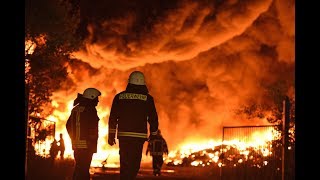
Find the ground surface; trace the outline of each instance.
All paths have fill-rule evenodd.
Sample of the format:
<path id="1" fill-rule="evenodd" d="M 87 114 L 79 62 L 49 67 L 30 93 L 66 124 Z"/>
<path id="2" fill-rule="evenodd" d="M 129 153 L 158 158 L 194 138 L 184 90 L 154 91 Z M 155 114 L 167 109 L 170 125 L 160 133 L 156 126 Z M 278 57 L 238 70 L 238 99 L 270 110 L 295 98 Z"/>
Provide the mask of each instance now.
<path id="1" fill-rule="evenodd" d="M 162 179 L 173 180 L 258 180 L 281 180 L 281 173 L 278 169 L 267 166 L 259 168 L 255 167 L 249 167 L 244 164 L 242 166 L 228 167 L 230 168 L 225 167 L 222 169 L 217 166 L 197 167 L 190 166 L 190 167 L 167 166 L 165 165 L 163 166 L 161 176 L 157 177 L 153 176 L 153 171 L 151 167 L 151 163 L 146 165 L 142 165 L 140 169 L 136 179 L 143 180 L 158 180 Z M 73 160 L 57 160 L 52 163 L 46 159 L 40 159 L 42 158 L 32 161 L 28 164 L 26 180 L 72 180 L 72 177 L 74 162 Z M 118 180 L 120 171 L 119 172 L 119 168 L 109 168 L 94 167 L 90 168 L 91 180 Z M 295 180 L 294 175 L 288 179 Z"/>
<path id="2" fill-rule="evenodd" d="M 136 179 L 152 180 L 153 179 L 159 180 L 160 179 L 167 179 L 174 180 L 178 179 L 180 180 L 184 179 L 195 180 L 209 180 L 219 179 L 219 171 L 217 168 L 189 167 L 182 167 L 164 166 L 162 169 L 161 176 L 154 176 L 151 166 L 144 166 L 142 165 Z M 72 180 L 73 166 L 73 161 L 62 161 L 58 160 L 50 164 L 49 160 L 43 159 L 39 159 L 41 160 L 34 161 L 28 165 L 27 176 L 26 180 Z M 119 168 L 109 168 L 94 167 L 90 168 L 91 180 L 98 180 L 111 179 L 115 180 L 119 179 L 119 175 L 120 171 Z"/>

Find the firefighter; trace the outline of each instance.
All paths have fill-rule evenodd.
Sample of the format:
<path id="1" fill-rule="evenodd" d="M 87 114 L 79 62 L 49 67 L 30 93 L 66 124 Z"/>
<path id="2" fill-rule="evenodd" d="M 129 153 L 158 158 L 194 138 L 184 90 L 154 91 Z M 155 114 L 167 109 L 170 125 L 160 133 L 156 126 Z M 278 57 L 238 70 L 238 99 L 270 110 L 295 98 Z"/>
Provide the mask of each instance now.
<path id="1" fill-rule="evenodd" d="M 93 153 L 97 153 L 98 126 L 99 118 L 97 112 L 96 107 L 99 101 L 98 97 L 102 94 L 100 91 L 94 88 L 87 88 L 82 94 L 78 94 L 77 99 L 73 102 L 76 102 L 67 121 L 66 128 L 71 140 L 72 148 L 74 152 L 75 166 L 73 174 L 73 180 L 90 180 L 90 175 L 89 170 L 92 158 Z"/>
<path id="2" fill-rule="evenodd" d="M 58 142 L 59 144 L 60 158 L 62 161 L 64 158 L 65 146 L 64 142 L 63 135 L 62 133 L 59 134 L 60 140 Z"/>
<path id="3" fill-rule="evenodd" d="M 58 148 L 57 141 L 55 138 L 51 144 L 49 152 L 50 154 L 50 159 L 52 167 L 54 165 L 54 161 L 58 153 Z"/>
<path id="4" fill-rule="evenodd" d="M 146 155 L 148 155 L 149 152 L 152 157 L 152 161 L 153 173 L 155 176 L 160 176 L 161 174 L 161 170 L 163 163 L 163 154 L 168 155 L 168 149 L 167 144 L 165 140 L 162 135 L 160 130 L 158 130 L 157 133 L 156 137 L 152 140 L 149 140 L 148 142 L 148 146 L 146 151 Z"/>
<path id="5" fill-rule="evenodd" d="M 155 105 L 154 98 L 150 95 L 145 82 L 145 78 L 143 73 L 139 71 L 134 71 L 130 74 L 127 86 L 125 90 L 115 95 L 113 100 L 109 118 L 108 144 L 112 146 L 116 143 L 116 137 L 118 140 L 119 144 L 120 166 L 120 180 L 131 180 L 135 179 L 139 170 L 142 156 L 143 143 L 149 139 L 153 139 L 157 133 L 158 129 L 158 117 Z M 148 122 L 149 124 L 149 138 L 148 135 Z M 117 138 L 115 135 L 117 132 Z"/>

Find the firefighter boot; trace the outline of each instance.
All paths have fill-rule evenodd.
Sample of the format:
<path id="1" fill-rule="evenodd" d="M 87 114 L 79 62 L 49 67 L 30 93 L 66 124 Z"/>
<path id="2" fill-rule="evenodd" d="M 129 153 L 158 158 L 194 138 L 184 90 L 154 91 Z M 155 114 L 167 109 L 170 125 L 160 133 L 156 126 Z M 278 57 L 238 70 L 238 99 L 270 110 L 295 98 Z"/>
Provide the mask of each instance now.
<path id="1" fill-rule="evenodd" d="M 160 176 L 161 174 L 161 173 L 160 169 L 154 169 L 153 173 L 155 177 L 156 176 Z"/>

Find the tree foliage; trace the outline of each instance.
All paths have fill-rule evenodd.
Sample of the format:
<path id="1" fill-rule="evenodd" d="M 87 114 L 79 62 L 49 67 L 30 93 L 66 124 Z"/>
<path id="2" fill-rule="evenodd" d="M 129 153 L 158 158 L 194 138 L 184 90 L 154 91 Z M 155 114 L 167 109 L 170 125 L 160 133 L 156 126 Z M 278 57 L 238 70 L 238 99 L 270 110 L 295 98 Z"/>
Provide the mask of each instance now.
<path id="1" fill-rule="evenodd" d="M 70 54 L 80 48 L 82 44 L 82 40 L 78 37 L 76 32 L 80 21 L 79 10 L 78 8 L 75 9 L 69 1 L 57 0 L 25 0 L 25 41 L 33 43 L 34 51 L 26 53 L 25 61 L 29 67 L 25 75 L 26 81 L 26 95 L 29 100 L 29 113 L 34 114 L 43 112 L 44 105 L 51 102 L 50 98 L 53 91 L 59 89 L 61 82 L 67 78 L 67 72 L 66 63 L 72 58 Z M 30 46 L 26 46 L 26 50 Z"/>
<path id="2" fill-rule="evenodd" d="M 281 80 L 271 84 L 264 86 L 265 91 L 264 96 L 264 100 L 260 102 L 256 101 L 255 99 L 251 99 L 248 104 L 245 104 L 235 111 L 237 115 L 242 115 L 248 119 L 261 118 L 259 119 L 265 118 L 271 123 L 276 125 L 278 131 L 282 131 L 283 115 L 284 112 L 283 103 L 287 96 L 289 98 L 290 110 L 290 120 L 289 129 L 290 127 L 289 134 L 289 141 L 294 144 L 295 138 L 294 136 L 295 132 L 295 99 L 294 94 L 289 94 L 289 88 L 293 86 L 289 82 Z"/>

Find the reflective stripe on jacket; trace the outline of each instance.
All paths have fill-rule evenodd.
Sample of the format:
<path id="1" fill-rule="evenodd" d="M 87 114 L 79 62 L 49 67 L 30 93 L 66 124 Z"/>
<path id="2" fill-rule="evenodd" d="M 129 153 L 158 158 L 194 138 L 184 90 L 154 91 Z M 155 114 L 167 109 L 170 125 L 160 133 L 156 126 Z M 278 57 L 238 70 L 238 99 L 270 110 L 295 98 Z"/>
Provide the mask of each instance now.
<path id="1" fill-rule="evenodd" d="M 99 118 L 96 111 L 95 107 L 89 106 L 90 107 L 86 106 L 77 105 L 72 109 L 71 114 L 69 117 L 66 125 L 67 131 L 70 137 L 73 149 L 79 149 L 88 148 L 94 152 L 98 151 L 97 150 L 98 130 L 98 126 Z"/>
<path id="2" fill-rule="evenodd" d="M 147 126 L 149 122 L 150 128 L 150 134 L 155 133 L 158 129 L 158 117 L 153 97 L 147 92 L 146 86 L 140 85 L 136 85 L 128 84 L 128 85 L 125 91 L 119 93 L 114 97 L 111 108 L 109 120 L 109 138 L 115 138 L 116 133 L 119 139 L 127 137 L 140 138 L 147 140 L 148 136 L 148 131 Z"/>
<path id="3" fill-rule="evenodd" d="M 168 152 L 168 149 L 166 141 L 164 140 L 162 136 L 157 136 L 157 138 L 153 140 L 151 140 L 148 142 L 147 153 L 150 152 L 150 155 L 162 155 L 166 152 Z"/>

